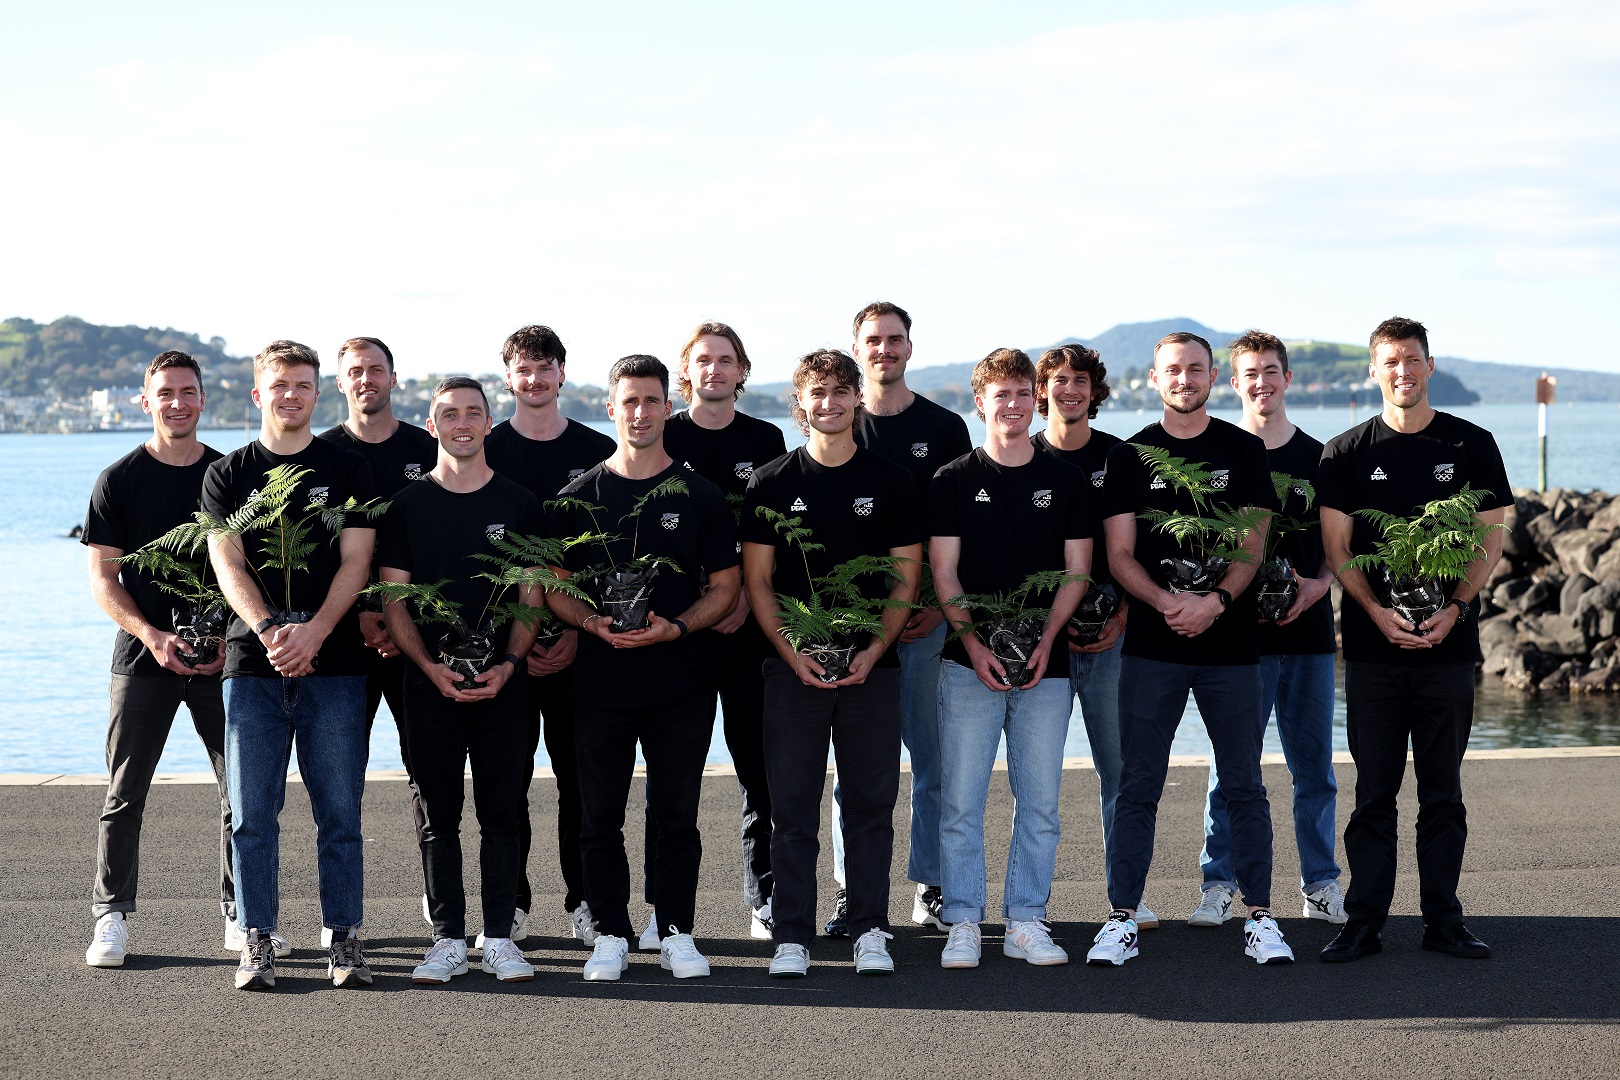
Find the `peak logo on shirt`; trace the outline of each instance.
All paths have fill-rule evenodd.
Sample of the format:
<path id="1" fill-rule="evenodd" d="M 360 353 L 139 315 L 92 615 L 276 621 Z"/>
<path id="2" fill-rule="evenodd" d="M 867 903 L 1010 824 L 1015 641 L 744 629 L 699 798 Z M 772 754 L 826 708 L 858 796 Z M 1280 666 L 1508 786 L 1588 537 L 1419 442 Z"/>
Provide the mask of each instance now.
<path id="1" fill-rule="evenodd" d="M 1221 469 L 1216 470 L 1212 470 L 1211 475 L 1210 485 L 1213 490 L 1226 490 L 1229 483 L 1229 470 Z"/>
<path id="2" fill-rule="evenodd" d="M 1091 474 L 1091 485 L 1095 488 L 1099 489 L 1103 487 L 1106 479 L 1106 469 L 1096 471 Z"/>
<path id="3" fill-rule="evenodd" d="M 911 445 L 911 452 L 914 457 L 921 459 L 927 457 L 929 453 L 929 444 L 926 442 L 916 442 Z"/>
<path id="4" fill-rule="evenodd" d="M 1375 468 L 1370 478 L 1371 480 L 1378 481 L 1386 480 L 1388 476 L 1380 466 Z"/>
<path id="5" fill-rule="evenodd" d="M 1454 477 L 1454 463 L 1445 463 L 1447 464 L 1437 465 L 1434 470 L 1434 476 L 1437 481 L 1446 482 L 1452 481 Z"/>
<path id="6" fill-rule="evenodd" d="M 734 465 L 734 472 L 737 478 L 745 480 L 750 479 L 753 474 L 753 462 L 739 462 Z"/>
<path id="7" fill-rule="evenodd" d="M 874 506 L 874 499 L 870 497 L 854 498 L 853 509 L 856 514 L 864 517 L 871 516 Z"/>
<path id="8" fill-rule="evenodd" d="M 690 472 L 695 472 L 695 469 L 689 461 L 684 461 L 681 463 L 684 468 Z"/>
<path id="9" fill-rule="evenodd" d="M 674 530 L 678 528 L 680 517 L 679 513 L 665 513 L 661 515 L 660 522 L 663 528 L 667 530 Z"/>
<path id="10" fill-rule="evenodd" d="M 493 542 L 505 539 L 505 527 L 504 522 L 486 525 L 486 536 L 489 541 Z"/>
<path id="11" fill-rule="evenodd" d="M 421 479 L 423 474 L 421 463 L 409 463 L 404 466 L 404 478 L 408 481 L 416 481 Z"/>
<path id="12" fill-rule="evenodd" d="M 1041 489 L 1034 492 L 1032 498 L 1034 505 L 1038 508 L 1047 508 L 1051 506 L 1052 502 L 1052 489 Z"/>
<path id="13" fill-rule="evenodd" d="M 1162 477 L 1155 475 L 1152 480 L 1149 486 L 1149 490 L 1164 490 L 1167 486 Z"/>
<path id="14" fill-rule="evenodd" d="M 991 499 L 986 490 L 981 488 L 975 497 L 975 502 L 990 503 Z"/>
<path id="15" fill-rule="evenodd" d="M 796 497 L 790 506 L 790 512 L 797 511 L 806 511 L 807 507 L 802 497 Z"/>
<path id="16" fill-rule="evenodd" d="M 330 490 L 328 486 L 319 486 L 310 488 L 309 493 L 309 497 L 312 503 L 324 506 L 327 504 L 330 494 Z"/>

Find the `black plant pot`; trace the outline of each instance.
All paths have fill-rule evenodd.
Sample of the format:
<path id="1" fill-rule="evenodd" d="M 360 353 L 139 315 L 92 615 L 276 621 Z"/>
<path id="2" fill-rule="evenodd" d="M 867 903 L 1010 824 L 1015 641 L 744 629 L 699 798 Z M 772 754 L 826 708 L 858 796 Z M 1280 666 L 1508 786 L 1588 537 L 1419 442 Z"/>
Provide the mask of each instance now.
<path id="1" fill-rule="evenodd" d="M 559 619 L 553 618 L 551 620 L 539 626 L 536 635 L 535 644 L 541 647 L 549 649 L 555 645 L 570 627 Z"/>
<path id="2" fill-rule="evenodd" d="M 493 635 L 488 631 L 466 635 L 453 630 L 440 637 L 438 646 L 440 662 L 462 677 L 454 685 L 456 689 L 471 690 L 479 688 L 475 678 L 490 670 L 496 663 Z"/>
<path id="3" fill-rule="evenodd" d="M 642 571 L 613 571 L 601 576 L 599 582 L 603 610 L 610 618 L 610 629 L 617 634 L 645 628 L 649 625 L 650 604 L 653 584 L 657 577 L 659 568 L 654 566 Z"/>
<path id="4" fill-rule="evenodd" d="M 223 603 L 215 603 L 199 614 L 194 608 L 172 611 L 174 631 L 183 644 L 176 652 L 181 661 L 194 668 L 211 663 L 218 658 L 220 644 L 224 636 L 230 613 Z"/>
<path id="5" fill-rule="evenodd" d="M 1160 564 L 1165 573 L 1164 587 L 1173 593 L 1187 593 L 1208 594 L 1219 585 L 1230 565 L 1230 560 L 1217 556 L 1210 556 L 1199 562 L 1184 557 L 1160 559 Z"/>
<path id="6" fill-rule="evenodd" d="M 1276 622 L 1286 617 L 1298 597 L 1299 590 L 1292 563 L 1285 557 L 1279 557 L 1262 565 L 1255 578 L 1257 606 L 1260 620 Z"/>
<path id="7" fill-rule="evenodd" d="M 1120 608 L 1118 595 L 1111 583 L 1104 583 L 1088 589 L 1070 620 L 1069 626 L 1075 630 L 1074 644 L 1089 645 L 1097 642 L 1108 620 Z"/>
<path id="8" fill-rule="evenodd" d="M 826 644 L 808 644 L 800 651 L 822 666 L 824 673 L 818 678 L 825 683 L 832 683 L 848 677 L 854 657 L 860 646 L 859 640 L 853 636 L 845 636 L 832 643 Z"/>
<path id="9" fill-rule="evenodd" d="M 1029 683 L 1033 677 L 1028 665 L 1035 649 L 1039 644 L 1043 628 L 1043 622 L 1034 618 L 988 622 L 976 631 L 1005 671 L 1004 683 L 1013 688 L 1020 688 Z"/>
<path id="10" fill-rule="evenodd" d="M 1381 568 L 1381 572 L 1385 604 L 1411 623 L 1416 628 L 1441 610 L 1449 600 L 1449 594 L 1440 580 L 1393 574 L 1386 568 Z M 1415 634 L 1424 635 L 1429 631 L 1414 629 Z"/>

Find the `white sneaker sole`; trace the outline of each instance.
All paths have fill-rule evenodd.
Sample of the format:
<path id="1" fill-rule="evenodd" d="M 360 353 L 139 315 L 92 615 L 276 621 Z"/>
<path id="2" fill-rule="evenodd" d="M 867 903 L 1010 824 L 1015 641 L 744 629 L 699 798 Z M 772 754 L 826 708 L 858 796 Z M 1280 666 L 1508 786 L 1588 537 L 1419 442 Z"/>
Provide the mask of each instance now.
<path id="1" fill-rule="evenodd" d="M 896 968 L 891 958 L 887 963 L 880 961 L 870 961 L 863 963 L 857 962 L 855 966 L 856 975 L 870 976 L 893 975 Z"/>
<path id="2" fill-rule="evenodd" d="M 1139 931 L 1158 929 L 1160 926 L 1160 920 L 1158 916 L 1145 909 L 1138 909 L 1135 919 Z M 1144 921 L 1144 911 L 1147 915 Z"/>
<path id="3" fill-rule="evenodd" d="M 943 932 L 948 932 L 949 928 L 939 917 L 935 916 L 921 903 L 920 898 L 915 898 L 911 921 L 916 925 L 923 926 L 931 926 Z"/>
<path id="4" fill-rule="evenodd" d="M 1066 952 L 1053 956 L 1038 957 L 1032 956 L 1022 949 L 1014 945 L 1004 943 L 1003 950 L 1004 956 L 1013 959 L 1022 960 L 1034 966 L 1057 966 L 1069 964 L 1070 958 Z"/>
<path id="5" fill-rule="evenodd" d="M 493 975 L 499 982 L 509 983 L 535 981 L 535 974 L 532 968 L 526 973 L 519 971 L 508 974 L 502 974 L 492 970 L 487 966 L 482 969 L 487 973 Z"/>
<path id="6" fill-rule="evenodd" d="M 1303 905 L 1303 915 L 1308 918 L 1323 921 L 1335 925 L 1343 925 L 1348 922 L 1348 914 L 1337 917 L 1314 906 L 1310 901 L 1306 900 Z"/>
<path id="7" fill-rule="evenodd" d="M 470 968 L 469 963 L 463 962 L 456 968 L 451 970 L 442 977 L 431 975 L 420 975 L 413 971 L 411 978 L 412 983 L 418 985 L 447 985 L 453 977 L 469 974 Z"/>
<path id="8" fill-rule="evenodd" d="M 618 981 L 623 973 L 630 967 L 627 956 L 617 968 L 606 966 L 601 966 L 594 968 L 587 966 L 583 973 L 583 980 L 588 981 Z"/>
<path id="9" fill-rule="evenodd" d="M 760 920 L 751 916 L 750 923 L 750 938 L 757 940 L 772 940 L 774 936 L 772 929 Z"/>
<path id="10" fill-rule="evenodd" d="M 1291 951 L 1262 957 L 1255 948 L 1245 947 L 1245 955 L 1254 959 L 1258 965 L 1279 964 L 1290 964 L 1294 962 L 1295 958 Z"/>
<path id="11" fill-rule="evenodd" d="M 1236 917 L 1236 912 L 1230 909 L 1222 916 L 1215 916 L 1196 912 L 1187 919 L 1188 925 L 1196 927 L 1213 927 L 1221 925 Z"/>
<path id="12" fill-rule="evenodd" d="M 660 965 L 664 970 L 670 971 L 675 978 L 680 979 L 707 977 L 711 975 L 710 966 L 706 960 L 701 963 L 689 963 L 678 965 L 661 958 Z"/>
<path id="13" fill-rule="evenodd" d="M 794 965 L 780 967 L 773 963 L 769 969 L 768 975 L 773 978 L 801 978 L 808 975 L 808 964 L 802 967 Z"/>
<path id="14" fill-rule="evenodd" d="M 1088 952 L 1086 962 L 1088 966 L 1123 966 L 1126 960 L 1139 956 L 1138 947 L 1132 946 L 1123 953 L 1117 956 L 1109 955 L 1100 955 Z"/>
<path id="15" fill-rule="evenodd" d="M 120 967 L 124 965 L 127 953 L 122 951 L 115 954 L 98 952 L 94 950 L 86 950 L 85 959 L 87 966 L 102 968 Z"/>
<path id="16" fill-rule="evenodd" d="M 980 963 L 980 956 L 974 956 L 970 958 L 956 957 L 946 957 L 942 955 L 940 964 L 943 969 L 968 969 L 977 968 Z"/>

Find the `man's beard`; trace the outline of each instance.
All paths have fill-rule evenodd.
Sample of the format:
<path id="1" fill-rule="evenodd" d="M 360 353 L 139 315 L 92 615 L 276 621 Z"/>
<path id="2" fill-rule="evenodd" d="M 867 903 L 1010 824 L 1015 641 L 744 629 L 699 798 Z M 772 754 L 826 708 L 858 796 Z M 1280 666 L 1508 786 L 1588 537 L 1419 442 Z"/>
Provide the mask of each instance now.
<path id="1" fill-rule="evenodd" d="M 1176 395 L 1161 395 L 1164 404 L 1174 411 L 1183 414 L 1189 414 L 1197 411 L 1205 405 L 1209 396 L 1209 392 L 1206 388 L 1190 405 L 1183 404 L 1181 398 Z"/>

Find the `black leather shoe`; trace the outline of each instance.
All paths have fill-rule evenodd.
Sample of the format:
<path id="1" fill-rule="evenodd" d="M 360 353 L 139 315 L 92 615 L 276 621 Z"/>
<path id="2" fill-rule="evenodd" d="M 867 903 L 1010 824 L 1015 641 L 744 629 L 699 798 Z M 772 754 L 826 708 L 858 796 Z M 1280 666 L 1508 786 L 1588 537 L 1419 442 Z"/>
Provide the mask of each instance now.
<path id="1" fill-rule="evenodd" d="M 836 893 L 833 913 L 824 926 L 824 935 L 831 937 L 849 937 L 850 929 L 848 921 L 848 909 L 847 894 L 845 889 L 840 888 Z"/>
<path id="2" fill-rule="evenodd" d="M 1380 932 L 1370 924 L 1353 922 L 1345 925 L 1331 943 L 1322 950 L 1320 957 L 1323 962 L 1334 963 L 1350 962 L 1382 951 Z"/>
<path id="3" fill-rule="evenodd" d="M 1422 948 L 1431 951 L 1443 952 L 1455 957 L 1466 959 L 1488 959 L 1491 955 L 1490 947 L 1471 933 L 1462 922 L 1457 922 L 1436 926 L 1426 926 L 1422 940 Z"/>

